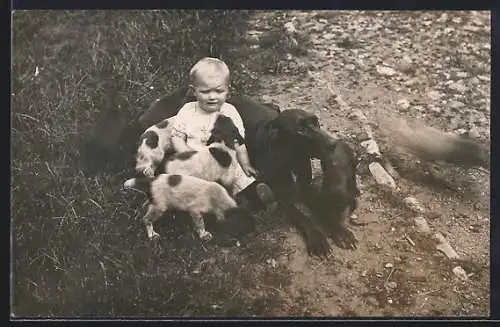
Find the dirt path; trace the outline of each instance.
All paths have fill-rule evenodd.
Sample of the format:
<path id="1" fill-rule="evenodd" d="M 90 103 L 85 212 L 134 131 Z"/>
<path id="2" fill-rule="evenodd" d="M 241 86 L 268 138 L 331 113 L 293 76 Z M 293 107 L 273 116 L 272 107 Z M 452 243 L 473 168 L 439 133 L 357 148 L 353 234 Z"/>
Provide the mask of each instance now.
<path id="1" fill-rule="evenodd" d="M 486 54 L 489 43 L 489 15 L 482 13 L 422 13 L 413 15 L 402 13 L 348 13 L 289 12 L 286 17 L 296 30 L 288 35 L 297 38 L 307 34 L 312 43 L 307 56 L 288 55 L 288 61 L 281 74 L 267 75 L 261 80 L 261 95 L 263 100 L 276 103 L 283 108 L 300 108 L 316 114 L 325 129 L 355 143 L 357 125 L 336 104 L 328 85 L 333 87 L 352 108 L 362 109 L 369 118 L 376 114 L 391 115 L 397 112 L 407 117 L 418 117 L 433 126 L 461 133 L 470 128 L 481 138 L 489 138 L 489 58 Z M 435 215 L 429 222 L 433 230 L 443 232 L 463 260 L 462 265 L 472 275 L 468 282 L 459 281 L 451 271 L 454 266 L 430 245 L 418 241 L 412 221 L 413 214 L 394 206 L 389 199 L 383 197 L 369 175 L 361 175 L 362 193 L 358 215 L 370 223 L 366 226 L 353 228 L 359 240 L 359 248 L 353 251 L 334 248 L 334 255 L 325 261 L 307 257 L 303 242 L 295 231 L 287 232 L 285 244 L 292 254 L 275 259 L 279 264 L 286 265 L 292 272 L 293 282 L 289 289 L 291 296 L 306 301 L 307 315 L 360 316 L 383 315 L 489 315 L 489 175 L 440 166 L 441 178 L 450 180 L 453 189 L 441 192 L 419 182 L 403 179 L 397 180 L 402 189 L 415 197 Z M 278 13 L 260 13 L 255 22 L 267 21 Z M 425 170 L 410 158 L 410 167 L 418 171 Z M 464 43 L 452 46 L 458 36 Z M 320 175 L 316 165 L 315 174 Z"/>

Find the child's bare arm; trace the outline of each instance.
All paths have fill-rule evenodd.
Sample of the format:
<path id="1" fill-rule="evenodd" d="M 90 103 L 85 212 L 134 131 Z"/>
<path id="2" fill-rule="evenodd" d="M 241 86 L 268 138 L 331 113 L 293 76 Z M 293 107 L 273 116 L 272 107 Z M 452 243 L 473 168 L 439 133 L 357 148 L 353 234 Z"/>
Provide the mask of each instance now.
<path id="1" fill-rule="evenodd" d="M 241 145 L 240 145 L 236 143 L 235 145 L 236 155 L 238 162 L 247 176 L 254 176 L 254 178 L 257 174 L 257 171 L 251 166 L 247 150 L 245 144 Z"/>

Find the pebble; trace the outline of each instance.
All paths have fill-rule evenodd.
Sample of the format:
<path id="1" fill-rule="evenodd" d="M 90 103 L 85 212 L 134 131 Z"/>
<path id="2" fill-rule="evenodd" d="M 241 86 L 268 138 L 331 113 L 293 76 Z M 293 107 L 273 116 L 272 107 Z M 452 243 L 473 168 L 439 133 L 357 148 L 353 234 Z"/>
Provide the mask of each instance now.
<path id="1" fill-rule="evenodd" d="M 386 76 L 392 76 L 396 74 L 396 71 L 393 69 L 389 67 L 377 65 L 376 67 L 376 71 L 380 74 Z"/>
<path id="2" fill-rule="evenodd" d="M 446 22 L 448 18 L 448 14 L 447 13 L 443 13 L 437 20 L 437 22 L 442 23 Z"/>
<path id="3" fill-rule="evenodd" d="M 430 99 L 435 100 L 439 100 L 442 96 L 442 94 L 440 92 L 436 91 L 430 91 L 427 95 Z"/>
<path id="4" fill-rule="evenodd" d="M 466 91 L 467 91 L 467 87 L 464 85 L 463 81 L 459 81 L 452 83 L 447 86 L 452 90 L 454 90 L 462 93 Z"/>
<path id="5" fill-rule="evenodd" d="M 288 34 L 292 34 L 296 32 L 297 31 L 295 27 L 293 22 L 287 22 L 284 26 L 285 29 Z"/>
<path id="6" fill-rule="evenodd" d="M 473 32 L 477 32 L 481 30 L 481 28 L 475 26 L 469 25 L 465 25 L 467 26 L 463 26 L 462 29 L 466 31 Z"/>
<path id="7" fill-rule="evenodd" d="M 464 107 L 465 105 L 465 104 L 459 101 L 454 100 L 450 102 L 450 107 L 454 109 L 459 109 Z"/>
<path id="8" fill-rule="evenodd" d="M 480 133 L 477 127 L 474 127 L 470 129 L 468 133 L 468 136 L 472 138 L 476 138 L 476 139 L 481 137 Z"/>
<path id="9" fill-rule="evenodd" d="M 416 212 L 424 212 L 425 210 L 416 198 L 412 197 L 406 197 L 403 201 L 410 209 Z"/>
<path id="10" fill-rule="evenodd" d="M 460 279 L 464 281 L 468 280 L 468 277 L 466 272 L 462 267 L 458 266 L 457 266 L 452 270 L 455 275 L 456 276 Z"/>
<path id="11" fill-rule="evenodd" d="M 406 110 L 410 108 L 410 102 L 406 99 L 400 99 L 402 100 L 398 100 L 397 103 L 398 107 L 402 110 Z"/>
<path id="12" fill-rule="evenodd" d="M 472 226 L 469 226 L 470 231 L 477 233 L 481 231 L 480 230 L 478 226 L 470 225 Z"/>
<path id="13" fill-rule="evenodd" d="M 390 289 L 396 289 L 397 287 L 397 283 L 392 281 L 387 283 L 387 287 Z"/>
<path id="14" fill-rule="evenodd" d="M 385 266 L 385 268 L 392 268 L 394 265 L 391 263 L 386 263 Z"/>
<path id="15" fill-rule="evenodd" d="M 431 233 L 431 229 L 427 222 L 425 218 L 421 216 L 417 217 L 415 217 L 414 220 L 416 226 L 419 232 L 427 234 L 427 233 Z"/>
<path id="16" fill-rule="evenodd" d="M 477 78 L 482 81 L 490 81 L 490 77 L 485 75 L 478 75 Z"/>
<path id="17" fill-rule="evenodd" d="M 352 64 L 348 64 L 344 66 L 346 70 L 352 71 L 356 69 L 356 66 Z"/>

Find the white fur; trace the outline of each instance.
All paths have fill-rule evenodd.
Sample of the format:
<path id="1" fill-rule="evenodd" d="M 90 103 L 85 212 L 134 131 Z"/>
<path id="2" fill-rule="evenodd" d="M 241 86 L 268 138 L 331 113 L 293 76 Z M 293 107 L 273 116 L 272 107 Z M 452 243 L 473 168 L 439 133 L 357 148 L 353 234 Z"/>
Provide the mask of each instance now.
<path id="1" fill-rule="evenodd" d="M 212 143 L 209 146 L 198 151 L 191 157 L 186 160 L 177 159 L 166 161 L 164 169 L 165 173 L 188 175 L 200 178 L 207 181 L 219 182 L 229 190 L 231 190 L 237 177 L 238 163 L 234 152 L 221 143 Z M 228 153 L 231 158 L 231 164 L 227 167 L 222 167 L 216 160 L 209 151 L 210 148 L 218 148 Z"/>
<path id="2" fill-rule="evenodd" d="M 184 211 L 188 211 L 191 215 L 198 236 L 203 240 L 209 240 L 213 237 L 210 232 L 206 231 L 202 215 L 204 213 L 211 213 L 215 214 L 217 221 L 224 220 L 224 212 L 229 209 L 238 207 L 236 203 L 222 186 L 217 183 L 186 175 L 180 175 L 182 179 L 179 184 L 172 186 L 169 185 L 169 178 L 173 174 L 160 174 L 148 185 L 153 201 L 149 204 L 147 212 L 143 218 L 145 224 L 148 237 L 150 239 L 158 238 L 159 234 L 153 230 L 153 223 L 159 218 L 169 209 L 175 209 Z M 137 183 L 137 178 L 128 179 L 124 184 L 124 188 L 134 188 Z"/>
<path id="3" fill-rule="evenodd" d="M 166 152 L 172 147 L 171 142 L 171 131 L 175 116 L 164 120 L 169 122 L 165 128 L 159 128 L 155 125 L 152 126 L 145 130 L 144 134 L 149 131 L 155 132 L 159 138 L 157 147 L 153 149 L 146 144 L 146 140 L 144 138 L 138 148 L 136 156 L 136 164 L 135 168 L 136 172 L 149 178 L 153 178 L 156 169 L 163 159 Z"/>

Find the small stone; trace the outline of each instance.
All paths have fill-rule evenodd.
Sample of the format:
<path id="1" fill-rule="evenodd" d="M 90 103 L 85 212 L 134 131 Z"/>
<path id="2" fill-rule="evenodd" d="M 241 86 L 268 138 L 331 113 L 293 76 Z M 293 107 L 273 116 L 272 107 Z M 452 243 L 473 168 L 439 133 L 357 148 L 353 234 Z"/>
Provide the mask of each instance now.
<path id="1" fill-rule="evenodd" d="M 373 162 L 369 164 L 369 170 L 374 178 L 378 184 L 387 185 L 391 187 L 393 189 L 397 189 L 397 186 L 394 180 L 385 170 L 378 162 Z"/>
<path id="2" fill-rule="evenodd" d="M 388 303 L 391 304 L 393 303 L 393 300 L 392 299 L 388 299 Z"/>
<path id="3" fill-rule="evenodd" d="M 456 74 L 457 78 L 464 78 L 468 77 L 468 73 L 466 72 L 457 72 Z"/>
<path id="4" fill-rule="evenodd" d="M 392 76 L 396 74 L 396 71 L 393 69 L 389 67 L 377 65 L 376 67 L 376 71 L 380 74 L 386 76 Z"/>
<path id="5" fill-rule="evenodd" d="M 295 27 L 293 22 L 287 22 L 284 26 L 285 29 L 288 34 L 293 34 L 297 31 Z"/>
<path id="6" fill-rule="evenodd" d="M 416 84 L 420 81 L 418 77 L 414 77 L 409 79 L 404 82 L 403 81 L 403 85 L 407 86 L 411 86 Z"/>
<path id="7" fill-rule="evenodd" d="M 479 130 L 477 127 L 474 127 L 470 129 L 468 133 L 468 136 L 472 138 L 476 138 L 476 139 L 481 137 Z"/>
<path id="8" fill-rule="evenodd" d="M 391 263 L 386 263 L 385 266 L 385 268 L 393 268 L 394 265 Z"/>
<path id="9" fill-rule="evenodd" d="M 452 90 L 454 90 L 462 93 L 466 91 L 467 91 L 467 87 L 464 85 L 463 81 L 457 81 L 457 82 L 449 84 L 448 87 Z"/>
<path id="10" fill-rule="evenodd" d="M 442 94 L 440 92 L 436 91 L 430 91 L 427 95 L 430 99 L 435 100 L 439 100 L 442 96 Z"/>
<path id="11" fill-rule="evenodd" d="M 364 270 L 361 272 L 361 276 L 363 277 L 366 277 L 368 273 L 368 270 Z"/>
<path id="12" fill-rule="evenodd" d="M 443 13 L 437 20 L 437 22 L 441 23 L 445 23 L 448 19 L 448 15 L 447 13 Z"/>
<path id="13" fill-rule="evenodd" d="M 439 107 L 433 105 L 429 105 L 428 108 L 429 111 L 436 114 L 440 114 L 442 111 L 443 110 Z"/>
<path id="14" fill-rule="evenodd" d="M 463 26 L 462 29 L 466 31 L 473 32 L 477 32 L 481 30 L 481 28 L 475 26 L 469 25 L 465 25 L 467 26 Z"/>
<path id="15" fill-rule="evenodd" d="M 406 110 L 409 109 L 410 105 L 410 102 L 406 99 L 400 99 L 402 100 L 398 100 L 397 103 L 398 107 L 402 110 Z"/>
<path id="16" fill-rule="evenodd" d="M 425 218 L 421 216 L 413 218 L 418 231 L 425 234 L 431 233 L 431 229 L 427 222 Z"/>
<path id="17" fill-rule="evenodd" d="M 485 75 L 478 75 L 477 78 L 482 81 L 490 81 L 490 77 Z"/>
<path id="18" fill-rule="evenodd" d="M 460 24 L 462 22 L 462 18 L 460 17 L 454 17 L 452 20 L 452 22 L 456 24 Z"/>
<path id="19" fill-rule="evenodd" d="M 459 101 L 454 100 L 450 102 L 449 106 L 453 109 L 459 109 L 464 107 L 465 105 L 465 104 Z"/>
<path id="20" fill-rule="evenodd" d="M 467 130 L 463 128 L 459 128 L 454 131 L 459 135 L 465 135 L 467 132 Z"/>
<path id="21" fill-rule="evenodd" d="M 393 281 L 387 283 L 387 287 L 390 289 L 396 289 L 397 287 L 397 283 Z"/>
<path id="22" fill-rule="evenodd" d="M 466 272 L 462 267 L 458 266 L 457 266 L 452 270 L 455 275 L 456 276 L 460 279 L 464 281 L 468 280 L 468 277 Z"/>
<path id="23" fill-rule="evenodd" d="M 352 71 L 356 69 L 356 66 L 352 64 L 348 64 L 344 66 L 346 70 Z"/>
<path id="24" fill-rule="evenodd" d="M 478 226 L 472 225 L 470 226 L 469 227 L 470 231 L 474 232 L 475 233 L 481 232 L 480 231 L 480 230 Z"/>

